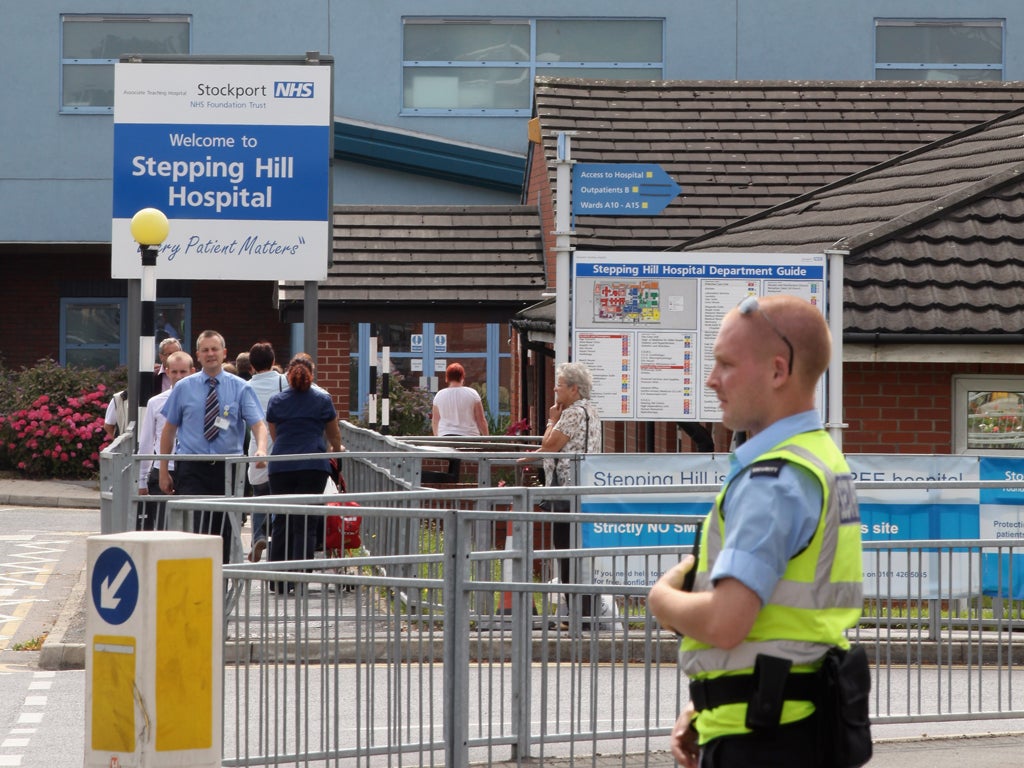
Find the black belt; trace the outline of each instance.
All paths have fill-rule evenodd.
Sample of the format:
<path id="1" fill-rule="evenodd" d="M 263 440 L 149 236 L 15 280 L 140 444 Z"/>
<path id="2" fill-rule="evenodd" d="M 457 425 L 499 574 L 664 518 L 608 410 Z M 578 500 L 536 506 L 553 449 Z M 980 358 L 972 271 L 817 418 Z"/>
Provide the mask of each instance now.
<path id="1" fill-rule="evenodd" d="M 748 703 L 752 698 L 755 688 L 753 674 L 746 674 L 708 679 L 694 680 L 689 683 L 690 698 L 696 710 L 701 711 L 729 704 Z M 821 682 L 818 673 L 790 673 L 786 678 L 783 694 L 783 700 L 814 701 L 820 698 Z"/>
<path id="2" fill-rule="evenodd" d="M 196 469 L 210 470 L 215 467 L 220 469 L 223 473 L 224 460 L 209 460 L 184 459 L 180 460 L 176 460 L 176 466 L 183 468 L 189 467 Z"/>

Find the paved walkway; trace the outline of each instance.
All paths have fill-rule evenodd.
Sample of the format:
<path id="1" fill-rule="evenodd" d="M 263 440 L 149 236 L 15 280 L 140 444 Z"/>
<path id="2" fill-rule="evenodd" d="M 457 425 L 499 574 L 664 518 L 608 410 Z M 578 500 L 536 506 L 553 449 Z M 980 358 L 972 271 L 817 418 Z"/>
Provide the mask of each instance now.
<path id="1" fill-rule="evenodd" d="M 0 505 L 60 508 L 100 509 L 99 482 L 94 481 L 0 479 Z"/>
<path id="2" fill-rule="evenodd" d="M 1017 768 L 1024 758 L 1024 732 L 1014 731 L 1020 725 L 1018 721 L 964 721 L 959 723 L 925 724 L 920 726 L 923 735 L 912 738 L 892 738 L 893 727 L 875 727 L 876 747 L 870 768 L 934 768 L 946 765 L 972 765 L 981 768 Z M 97 482 L 65 481 L 34 481 L 18 479 L 0 479 L 0 506 L 97 509 L 101 506 Z M 82 609 L 85 593 L 85 572 L 83 563 L 82 578 L 68 594 L 65 605 L 40 654 L 39 665 L 49 669 L 80 669 L 84 667 L 84 618 Z M 649 755 L 604 755 L 594 758 L 579 756 L 574 762 L 575 766 L 599 768 L 642 768 L 646 764 L 652 768 L 671 768 L 675 765 L 669 752 L 657 750 Z M 547 758 L 543 764 L 549 766 L 569 766 L 568 760 Z"/>

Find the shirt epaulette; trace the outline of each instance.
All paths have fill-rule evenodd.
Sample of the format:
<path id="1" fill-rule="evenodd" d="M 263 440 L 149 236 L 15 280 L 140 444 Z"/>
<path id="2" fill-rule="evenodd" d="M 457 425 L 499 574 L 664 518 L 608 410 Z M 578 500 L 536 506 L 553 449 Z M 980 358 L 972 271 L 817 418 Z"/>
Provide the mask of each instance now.
<path id="1" fill-rule="evenodd" d="M 781 470 L 786 463 L 785 459 L 773 459 L 754 463 L 749 470 L 749 474 L 752 479 L 764 477 L 773 478 L 779 477 Z"/>

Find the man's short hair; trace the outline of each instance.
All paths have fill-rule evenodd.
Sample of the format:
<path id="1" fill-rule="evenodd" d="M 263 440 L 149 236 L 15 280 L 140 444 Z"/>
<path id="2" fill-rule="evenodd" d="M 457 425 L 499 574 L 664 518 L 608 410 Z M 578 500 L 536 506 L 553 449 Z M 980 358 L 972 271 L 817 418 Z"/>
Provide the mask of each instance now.
<path id="1" fill-rule="evenodd" d="M 174 337 L 167 337 L 160 342 L 159 347 L 159 353 L 162 354 L 166 353 L 167 348 L 173 345 L 177 345 L 180 350 L 182 347 L 180 340 Z"/>
<path id="2" fill-rule="evenodd" d="M 200 347 L 203 339 L 214 338 L 218 339 L 222 347 L 226 349 L 226 341 L 222 334 L 214 330 L 204 330 L 198 335 L 196 343 L 196 350 Z"/>
<path id="3" fill-rule="evenodd" d="M 192 356 L 188 353 L 182 350 L 178 350 L 170 355 L 167 362 L 168 366 L 169 366 L 175 362 L 186 362 L 191 370 L 194 366 L 194 362 Z"/>
<path id="4" fill-rule="evenodd" d="M 271 369 L 275 361 L 275 352 L 270 342 L 258 342 L 251 347 L 249 351 L 249 361 L 254 371 L 259 372 L 267 371 Z"/>

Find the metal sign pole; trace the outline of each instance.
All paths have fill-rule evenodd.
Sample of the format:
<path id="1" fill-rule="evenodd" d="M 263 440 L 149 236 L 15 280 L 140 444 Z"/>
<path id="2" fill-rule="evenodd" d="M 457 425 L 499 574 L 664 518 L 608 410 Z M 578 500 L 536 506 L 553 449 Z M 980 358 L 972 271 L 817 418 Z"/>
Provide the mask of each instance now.
<path id="1" fill-rule="evenodd" d="M 561 131 L 558 135 L 558 146 L 556 166 L 555 232 L 556 286 L 555 339 L 554 348 L 556 365 L 569 361 L 570 291 L 571 271 L 570 267 L 571 227 L 571 138 L 569 133 Z"/>

